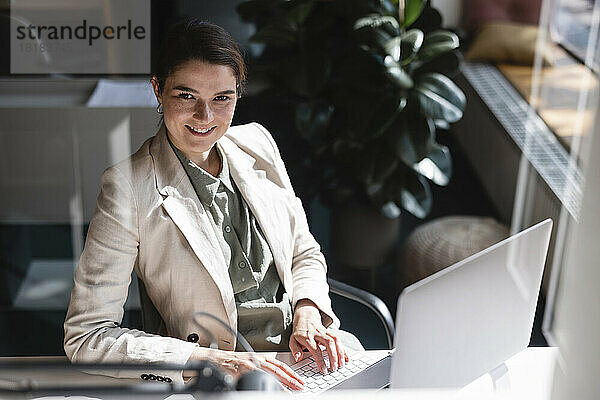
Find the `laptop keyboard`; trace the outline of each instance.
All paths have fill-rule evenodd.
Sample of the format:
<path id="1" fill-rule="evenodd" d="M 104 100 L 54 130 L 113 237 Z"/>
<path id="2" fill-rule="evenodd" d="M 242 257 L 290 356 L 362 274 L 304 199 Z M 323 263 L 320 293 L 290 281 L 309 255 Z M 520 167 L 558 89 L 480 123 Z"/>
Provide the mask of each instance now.
<path id="1" fill-rule="evenodd" d="M 330 371 L 325 375 L 321 373 L 316 362 L 312 356 L 308 357 L 290 367 L 305 381 L 305 387 L 303 392 L 312 393 L 317 393 L 325 391 L 335 386 L 349 378 L 361 372 L 370 366 L 389 355 L 384 352 L 379 352 L 373 353 L 365 351 L 350 353 L 349 356 L 350 360 L 341 368 L 336 371 Z M 325 366 L 329 366 L 328 356 L 324 353 Z"/>

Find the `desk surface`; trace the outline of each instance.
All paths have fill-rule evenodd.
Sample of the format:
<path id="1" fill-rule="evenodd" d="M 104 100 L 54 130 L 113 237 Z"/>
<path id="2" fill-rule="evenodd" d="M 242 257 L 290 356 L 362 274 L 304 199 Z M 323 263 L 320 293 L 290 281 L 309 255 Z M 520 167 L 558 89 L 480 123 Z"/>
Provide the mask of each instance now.
<path id="1" fill-rule="evenodd" d="M 378 392 L 368 391 L 353 391 L 351 398 L 363 398 L 371 400 L 426 399 L 470 399 L 493 398 L 550 400 L 554 370 L 558 357 L 558 350 L 554 348 L 528 348 L 508 360 L 501 366 L 491 373 L 485 374 L 457 392 L 445 390 L 382 390 Z M 119 379 L 96 375 L 87 374 L 73 369 L 56 371 L 42 371 L 33 369 L 25 371 L 0 370 L 0 381 L 32 379 L 41 385 L 56 384 L 57 380 L 71 384 L 75 381 L 79 384 L 86 385 L 124 385 L 139 384 L 140 380 L 128 379 Z M 242 394 L 238 392 L 218 397 L 227 398 L 234 395 L 236 399 L 262 400 L 284 398 L 289 399 L 288 394 L 272 393 L 267 394 L 258 392 Z M 26 361 L 34 363 L 38 361 L 66 361 L 66 357 L 5 357 L 2 361 Z M 348 399 L 349 393 L 342 391 L 332 391 L 318 395 L 320 400 L 324 397 L 335 400 Z M 280 353 L 276 356 L 283 361 L 291 359 L 289 353 Z M 169 399 L 192 399 L 190 395 L 174 395 Z M 119 398 L 117 395 L 109 398 Z"/>

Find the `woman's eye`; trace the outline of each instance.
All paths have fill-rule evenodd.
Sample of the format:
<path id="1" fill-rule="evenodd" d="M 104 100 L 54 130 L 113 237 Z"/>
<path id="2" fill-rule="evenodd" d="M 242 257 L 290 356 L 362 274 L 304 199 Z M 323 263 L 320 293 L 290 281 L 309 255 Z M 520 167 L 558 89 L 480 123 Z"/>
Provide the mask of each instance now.
<path id="1" fill-rule="evenodd" d="M 224 95 L 222 95 L 215 97 L 215 100 L 218 101 L 225 101 L 229 100 L 229 97 Z"/>
<path id="2" fill-rule="evenodd" d="M 185 93 L 181 93 L 177 96 L 180 98 L 185 99 L 193 99 L 193 96 L 189 93 L 187 93 L 183 92 Z"/>

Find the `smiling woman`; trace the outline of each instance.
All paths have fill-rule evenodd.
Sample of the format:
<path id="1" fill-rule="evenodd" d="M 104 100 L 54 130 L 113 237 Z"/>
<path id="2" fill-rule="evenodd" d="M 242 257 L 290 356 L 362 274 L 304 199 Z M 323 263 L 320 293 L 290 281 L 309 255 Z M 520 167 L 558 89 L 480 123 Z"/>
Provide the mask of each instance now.
<path id="1" fill-rule="evenodd" d="M 314 358 L 323 372 L 344 366 L 348 358 L 344 347 L 363 348 L 355 338 L 337 329 L 339 322 L 331 308 L 324 256 L 309 230 L 302 204 L 295 195 L 278 149 L 269 132 L 258 123 L 229 127 L 246 77 L 244 61 L 236 44 L 225 30 L 211 23 L 189 20 L 175 25 L 165 39 L 151 82 L 163 117 L 159 131 L 128 159 L 104 171 L 97 209 L 89 227 L 85 248 L 74 278 L 74 286 L 65 324 L 65 350 L 72 362 L 157 362 L 183 364 L 189 361 L 212 360 L 234 375 L 257 368 L 270 372 L 289 388 L 300 389 L 304 383 L 288 366 L 273 358 L 239 352 L 236 335 L 213 321 L 203 321 L 200 328 L 193 319 L 196 314 L 214 315 L 245 336 L 256 351 L 291 351 L 298 362 L 306 349 Z M 156 332 L 142 332 L 120 327 L 132 269 L 137 273 L 148 299 L 144 302 L 158 319 Z M 191 373 L 182 371 L 166 378 L 181 382 Z M 116 377 L 137 377 L 133 371 L 116 371 Z M 321 347 L 330 361 L 327 366 Z"/>
<path id="2" fill-rule="evenodd" d="M 236 43 L 224 29 L 215 25 L 205 24 L 196 26 L 181 24 L 174 27 L 164 40 L 156 70 L 151 82 L 158 101 L 164 112 L 164 121 L 172 143 L 200 167 L 210 172 L 218 172 L 220 161 L 214 145 L 227 131 L 231 123 L 237 100 L 241 93 L 246 77 L 246 67 L 242 56 Z M 190 35 L 193 30 L 194 36 Z"/>
<path id="3" fill-rule="evenodd" d="M 174 146 L 181 150 L 186 157 L 201 168 L 215 176 L 220 172 L 220 160 L 214 145 L 225 133 L 229 129 L 234 112 L 237 98 L 236 84 L 236 77 L 228 66 L 213 64 L 197 60 L 191 60 L 178 67 L 165 81 L 164 88 L 160 88 L 156 76 L 152 80 L 153 88 L 159 103 L 163 110 L 165 123 L 170 139 Z"/>

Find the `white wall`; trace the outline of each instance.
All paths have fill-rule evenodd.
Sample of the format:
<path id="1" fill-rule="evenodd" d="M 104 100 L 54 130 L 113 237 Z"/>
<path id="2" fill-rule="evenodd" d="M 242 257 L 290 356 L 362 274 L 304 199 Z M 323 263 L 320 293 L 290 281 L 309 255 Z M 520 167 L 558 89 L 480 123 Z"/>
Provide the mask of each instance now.
<path id="1" fill-rule="evenodd" d="M 438 10 L 441 14 L 443 18 L 443 23 L 444 27 L 456 27 L 461 25 L 462 19 L 463 0 L 432 0 L 431 5 Z"/>
<path id="2" fill-rule="evenodd" d="M 0 222 L 21 224 L 72 223 L 74 198 L 82 207 L 83 222 L 88 222 L 95 208 L 102 172 L 109 166 L 125 158 L 132 152 L 138 149 L 145 139 L 154 135 L 157 129 L 158 116 L 153 109 L 135 108 L 102 108 L 69 107 L 65 108 L 0 108 L 0 157 Z"/>

